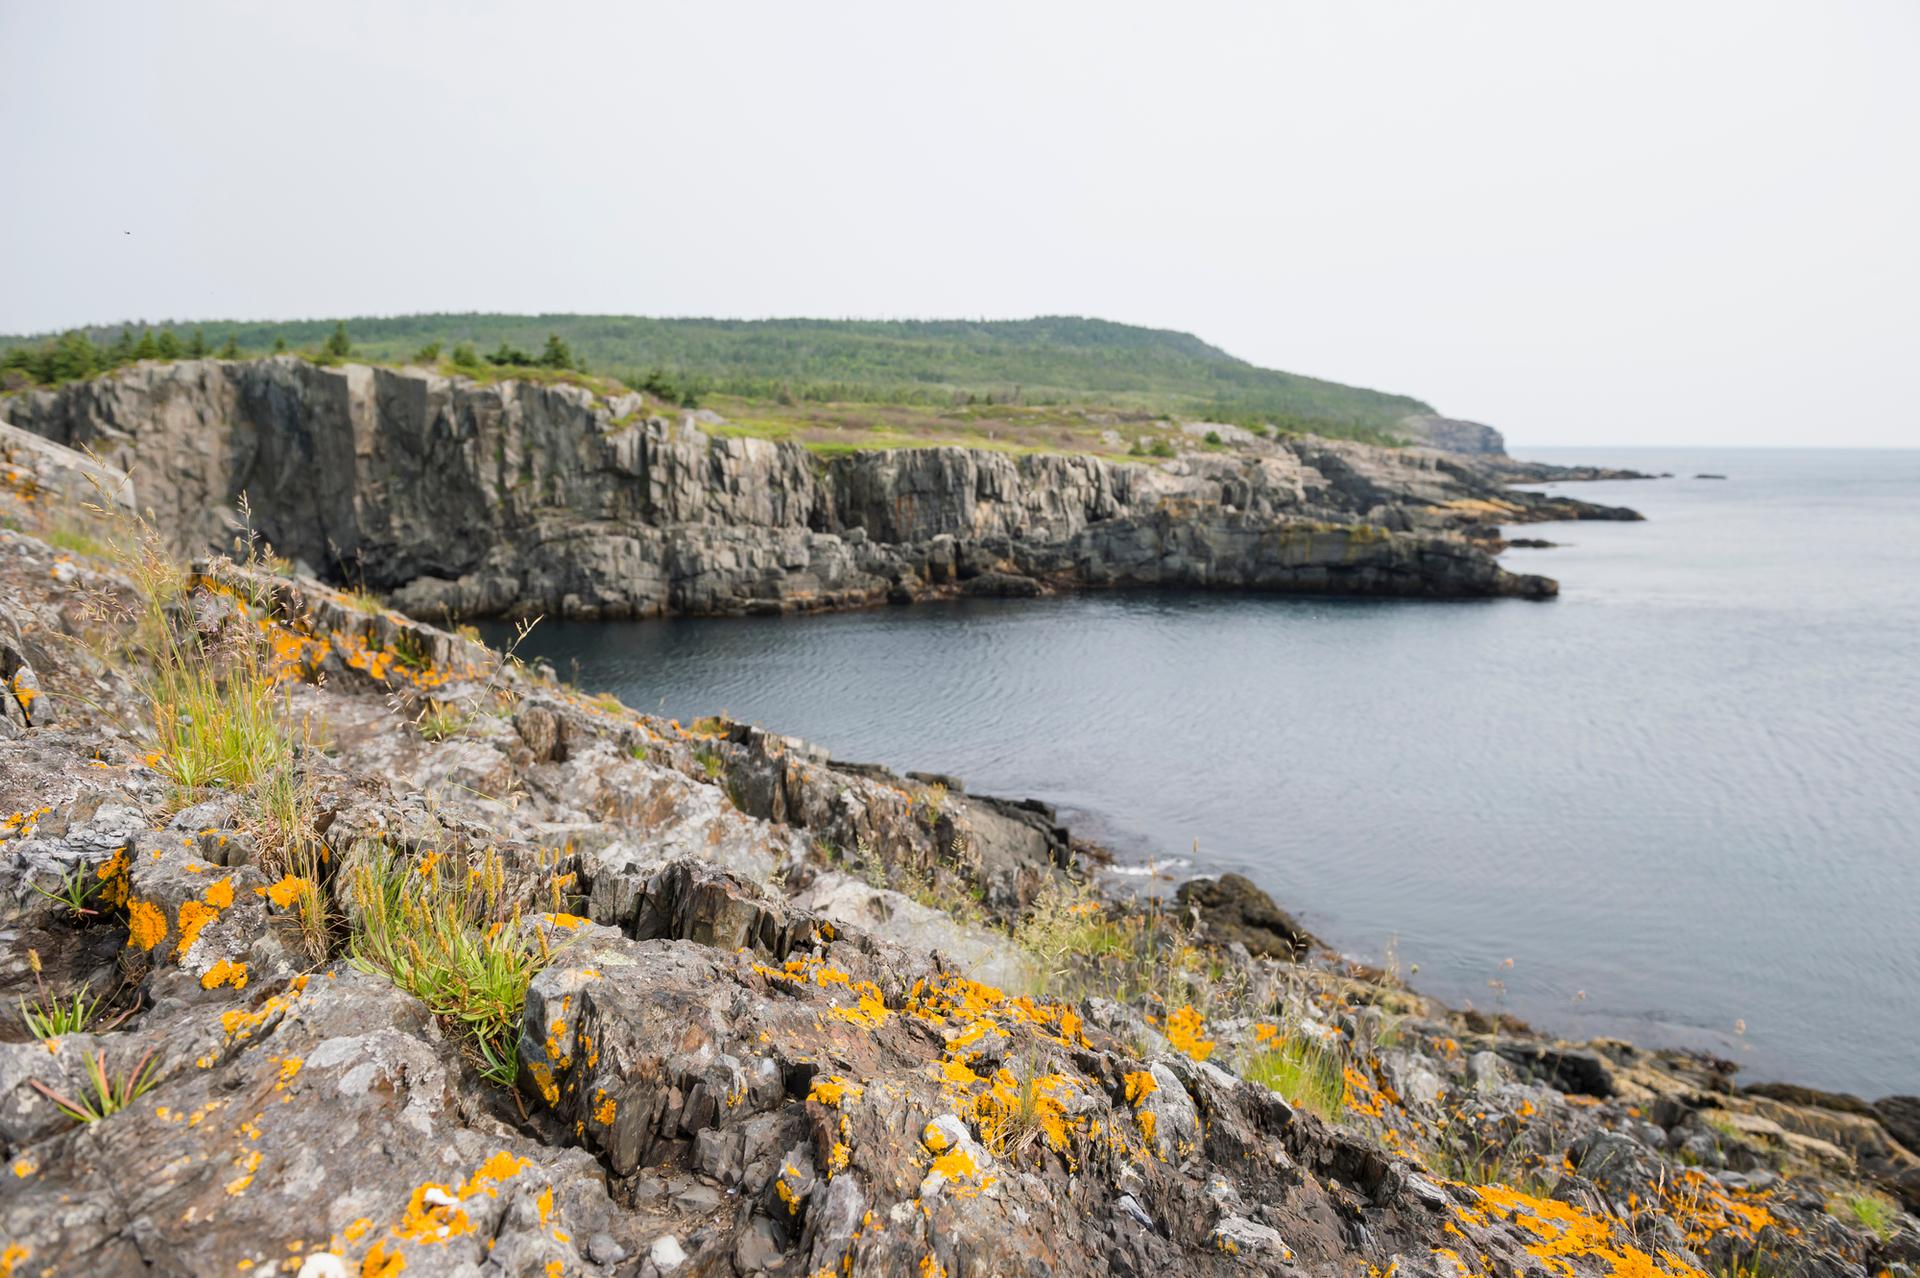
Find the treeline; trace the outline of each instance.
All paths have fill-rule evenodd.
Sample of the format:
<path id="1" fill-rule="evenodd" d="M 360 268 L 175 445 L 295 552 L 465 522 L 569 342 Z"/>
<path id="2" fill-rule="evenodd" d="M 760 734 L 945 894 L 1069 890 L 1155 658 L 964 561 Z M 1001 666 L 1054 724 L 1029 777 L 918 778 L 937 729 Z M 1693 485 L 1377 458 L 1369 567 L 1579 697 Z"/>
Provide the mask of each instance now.
<path id="1" fill-rule="evenodd" d="M 174 360 L 213 357 L 233 359 L 242 357 L 232 333 L 227 333 L 217 349 L 211 345 L 203 327 L 196 327 L 184 339 L 170 328 L 142 328 L 137 337 L 131 328 L 123 328 L 110 343 L 97 343 L 84 332 L 75 329 L 38 344 L 15 346 L 0 354 L 0 373 L 9 374 L 8 383 L 21 380 L 48 386 L 81 379 L 144 360 Z"/>
<path id="2" fill-rule="evenodd" d="M 184 339 L 171 328 L 142 327 L 137 337 L 131 327 L 124 327 L 111 342 L 98 342 L 84 330 L 72 330 L 36 344 L 19 344 L 0 351 L 0 375 L 7 390 L 22 384 L 51 386 L 91 377 L 138 362 L 209 358 L 240 359 L 265 353 L 278 354 L 290 351 L 285 337 L 276 335 L 267 350 L 243 350 L 235 333 L 228 331 L 217 348 L 211 344 L 203 327 L 197 326 Z M 483 357 L 471 343 L 455 344 L 448 359 L 458 370 L 477 371 L 487 367 L 535 368 L 586 373 L 587 366 L 558 334 L 550 334 L 539 355 L 503 343 Z M 319 344 L 296 353 L 325 366 L 360 355 L 378 362 L 381 355 L 357 351 L 345 321 L 339 321 Z M 435 340 L 411 353 L 412 362 L 438 364 L 443 345 Z"/>
<path id="3" fill-rule="evenodd" d="M 245 356 L 290 348 L 325 359 L 329 340 L 344 326 L 355 358 L 398 363 L 441 352 L 466 371 L 505 367 L 619 371 L 622 380 L 673 402 L 691 403 L 714 393 L 793 402 L 862 402 L 941 406 L 970 404 L 1079 405 L 1370 438 L 1388 437 L 1403 416 L 1432 411 L 1419 400 L 1258 367 L 1187 334 L 1077 317 L 1051 317 L 1014 321 L 888 321 L 663 319 L 633 316 L 440 314 L 276 322 L 210 322 L 205 329 Z M 32 362 L 34 380 L 59 380 L 80 374 L 75 357 L 42 354 L 77 335 L 51 340 L 0 338 L 0 346 L 31 347 L 34 354 L 4 357 Z M 111 329 L 90 329 L 78 334 L 102 349 L 119 340 Z"/>

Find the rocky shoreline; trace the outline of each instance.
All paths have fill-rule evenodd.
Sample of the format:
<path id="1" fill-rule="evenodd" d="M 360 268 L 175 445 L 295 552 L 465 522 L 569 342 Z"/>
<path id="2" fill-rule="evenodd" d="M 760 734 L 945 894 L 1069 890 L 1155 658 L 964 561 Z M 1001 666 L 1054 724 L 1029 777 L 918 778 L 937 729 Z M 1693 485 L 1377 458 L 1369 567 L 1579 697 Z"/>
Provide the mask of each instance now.
<path id="1" fill-rule="evenodd" d="M 1398 978 L 1331 955 L 1248 884 L 1198 881 L 1172 907 L 1104 898 L 1088 886 L 1088 854 L 1043 805 L 970 797 L 953 778 L 898 776 L 741 723 L 664 721 L 564 685 L 478 644 L 270 564 L 178 566 L 160 544 L 75 519 L 86 478 L 44 451 L 5 460 L 0 562 L 0 1005 L 36 1010 L 101 1000 L 59 1034 L 0 1017 L 0 1262 L 8 1274 L 781 1275 L 1117 1274 L 1911 1276 L 1920 1264 L 1917 1103 L 1737 1086 L 1723 1062 L 1611 1041 L 1567 1043 L 1424 999 Z M 232 727 L 247 748 L 208 751 Z"/>
<path id="2" fill-rule="evenodd" d="M 579 619 L 806 611 L 972 594 L 1028 595 L 1075 589 L 1171 588 L 1430 597 L 1552 596 L 1552 579 L 1508 572 L 1495 561 L 1500 524 L 1552 519 L 1639 519 L 1633 511 L 1509 488 L 1508 459 L 1300 437 L 1265 439 L 1240 431 L 1231 447 L 1199 446 L 1165 463 L 950 447 L 882 450 L 822 458 L 795 444 L 740 437 L 639 394 L 511 381 L 485 384 L 417 369 L 323 366 L 279 356 L 255 361 L 200 360 L 135 366 L 92 381 L 11 396 L 5 410 L 16 425 L 61 444 L 93 451 L 138 477 L 142 498 L 181 550 L 228 549 L 243 526 L 328 581 L 376 589 L 413 615 L 441 618 L 539 614 Z"/>

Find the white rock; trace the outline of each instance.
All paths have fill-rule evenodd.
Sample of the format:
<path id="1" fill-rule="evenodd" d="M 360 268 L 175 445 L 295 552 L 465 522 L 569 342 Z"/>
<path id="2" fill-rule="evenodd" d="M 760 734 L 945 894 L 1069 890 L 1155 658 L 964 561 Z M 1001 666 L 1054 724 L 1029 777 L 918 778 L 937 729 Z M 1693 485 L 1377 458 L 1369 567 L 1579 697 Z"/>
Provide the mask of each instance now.
<path id="1" fill-rule="evenodd" d="M 305 1258 L 298 1271 L 297 1278 L 348 1278 L 349 1271 L 341 1257 L 330 1252 L 316 1252 L 310 1254 Z"/>
<path id="2" fill-rule="evenodd" d="M 688 1257 L 676 1236 L 666 1235 L 655 1240 L 649 1251 L 649 1257 L 653 1265 L 664 1273 L 681 1267 Z"/>

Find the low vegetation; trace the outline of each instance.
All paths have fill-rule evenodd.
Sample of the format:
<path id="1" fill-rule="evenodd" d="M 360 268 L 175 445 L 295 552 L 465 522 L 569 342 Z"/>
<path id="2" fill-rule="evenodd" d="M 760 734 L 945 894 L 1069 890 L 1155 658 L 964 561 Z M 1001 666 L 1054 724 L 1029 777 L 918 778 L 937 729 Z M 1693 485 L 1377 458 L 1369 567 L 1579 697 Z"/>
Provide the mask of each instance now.
<path id="1" fill-rule="evenodd" d="M 45 337 L 0 338 L 0 374 L 23 384 L 57 385 L 140 360 L 252 356 L 294 349 L 322 362 L 442 363 L 471 376 L 502 370 L 581 374 L 591 364 L 670 405 L 692 407 L 722 395 L 755 402 L 775 416 L 808 405 L 1004 410 L 1076 406 L 1139 416 L 1199 418 L 1256 427 L 1378 440 L 1392 438 L 1399 418 L 1431 410 L 1418 400 L 1257 367 L 1186 334 L 1074 317 L 1048 317 L 1018 321 L 870 321 L 658 319 L 627 316 L 445 314 L 268 323 L 218 321 L 185 330 L 100 327 Z"/>
<path id="2" fill-rule="evenodd" d="M 1306 1109 L 1327 1121 L 1335 1121 L 1342 1112 L 1345 1084 L 1343 1059 L 1338 1047 L 1300 1033 L 1272 1036 L 1267 1047 L 1240 1063 L 1240 1075 L 1275 1092 L 1297 1107 Z"/>
<path id="3" fill-rule="evenodd" d="M 66 1115 L 83 1124 L 101 1121 L 126 1108 L 159 1083 L 159 1077 L 155 1051 L 149 1050 L 129 1069 L 115 1078 L 108 1069 L 106 1051 L 100 1050 L 86 1058 L 86 1071 L 89 1088 L 72 1097 L 35 1080 L 29 1080 L 31 1085 L 55 1104 Z"/>
<path id="4" fill-rule="evenodd" d="M 483 1077 L 510 1087 L 518 1074 L 518 1043 L 524 1002 L 532 978 L 552 960 L 552 950 L 535 927 L 505 900 L 503 868 L 491 851 L 473 859 L 432 852 L 411 860 L 382 845 L 361 849 L 347 873 L 352 932 L 348 951 L 356 968 L 383 975 L 414 996 L 461 1037 Z"/>

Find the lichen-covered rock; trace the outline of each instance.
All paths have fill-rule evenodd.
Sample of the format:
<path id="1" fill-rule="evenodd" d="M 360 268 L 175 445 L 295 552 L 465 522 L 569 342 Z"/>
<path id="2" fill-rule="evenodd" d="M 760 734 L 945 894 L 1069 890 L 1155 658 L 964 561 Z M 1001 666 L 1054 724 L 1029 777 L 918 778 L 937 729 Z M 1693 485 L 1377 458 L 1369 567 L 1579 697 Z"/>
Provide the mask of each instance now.
<path id="1" fill-rule="evenodd" d="M 970 795 L 953 779 L 833 762 L 823 750 L 718 719 L 682 726 L 570 691 L 432 626 L 357 609 L 312 580 L 207 569 L 189 582 L 191 624 L 258 633 L 293 721 L 325 724 L 325 749 L 297 749 L 304 875 L 287 875 L 288 837 L 247 787 L 182 796 L 139 726 L 149 709 L 136 681 L 87 655 L 67 592 L 129 590 L 90 565 L 63 583 L 34 539 L 0 531 L 0 613 L 49 694 L 73 709 L 0 745 L 0 971 L 9 1001 L 98 994 L 103 1004 L 82 1031 L 40 1039 L 0 1008 L 0 1264 L 33 1274 L 582 1275 L 1202 1275 L 1254 1273 L 1700 1277 L 1766 1254 L 1790 1274 L 1907 1274 L 1920 1244 L 1906 1216 L 1865 1231 L 1845 1195 L 1904 1192 L 1920 1163 L 1898 1138 L 1905 1108 L 1736 1089 L 1716 1062 L 1605 1041 L 1571 1045 L 1457 1013 L 1324 954 L 1262 956 L 1204 931 L 1151 938 L 1119 902 L 1080 901 L 1068 918 L 1097 916 L 1106 968 L 1041 972 L 1062 994 L 1029 997 L 997 973 L 1032 974 L 1015 940 L 1036 897 L 1056 902 L 1078 847 L 1045 806 Z M 396 986 L 366 946 L 371 883 L 463 885 L 487 904 L 459 935 L 529 956 L 525 995 L 506 975 L 508 1036 L 482 1053 L 452 983 L 415 974 Z M 973 471 L 988 519 L 1009 490 L 998 466 Z M 939 531 L 949 552 L 928 582 L 969 572 L 965 539 Z M 949 463 L 922 461 L 896 482 L 938 485 Z M 1031 521 L 1072 518 L 1042 497 L 1022 506 Z M 515 1087 L 496 1078 L 509 1043 L 517 1052 Z M 102 1106 L 113 1111 L 83 1124 L 62 1106 Z M 653 475 L 663 501 L 697 495 Z"/>

